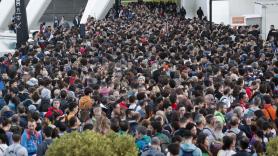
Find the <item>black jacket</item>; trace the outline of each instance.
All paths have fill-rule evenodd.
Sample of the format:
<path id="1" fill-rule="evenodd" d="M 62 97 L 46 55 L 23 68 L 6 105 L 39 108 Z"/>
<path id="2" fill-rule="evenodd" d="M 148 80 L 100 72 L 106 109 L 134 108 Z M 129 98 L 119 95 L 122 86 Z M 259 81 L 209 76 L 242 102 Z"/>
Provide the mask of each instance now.
<path id="1" fill-rule="evenodd" d="M 251 156 L 251 153 L 248 152 L 244 150 L 242 151 L 242 150 L 233 155 L 234 156 Z"/>
<path id="2" fill-rule="evenodd" d="M 38 144 L 37 152 L 37 156 L 44 156 L 48 148 L 48 146 L 54 141 L 51 139 L 45 139 L 39 146 Z"/>

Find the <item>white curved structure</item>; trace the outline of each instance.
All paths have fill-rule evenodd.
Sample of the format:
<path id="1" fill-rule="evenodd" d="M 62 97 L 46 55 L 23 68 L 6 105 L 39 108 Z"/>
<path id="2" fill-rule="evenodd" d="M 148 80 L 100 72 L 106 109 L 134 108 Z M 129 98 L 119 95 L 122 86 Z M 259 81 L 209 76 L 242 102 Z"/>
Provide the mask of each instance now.
<path id="1" fill-rule="evenodd" d="M 14 14 L 15 10 L 15 0 L 2 0 L 0 3 L 0 12 L 1 10 L 0 17 L 0 30 L 7 30 L 13 14 Z"/>
<path id="2" fill-rule="evenodd" d="M 29 30 L 35 27 L 38 22 L 48 7 L 52 0 L 30 0 L 30 1 L 27 6 L 26 10 L 27 16 L 28 26 Z M 8 0 L 10 1 L 12 0 Z"/>
<path id="3" fill-rule="evenodd" d="M 115 2 L 115 0 L 88 0 L 85 10 L 83 14 L 83 16 L 81 20 L 81 24 L 85 24 L 87 21 L 88 17 L 93 17 L 98 20 L 104 19 L 107 14 L 109 11 L 113 6 Z"/>

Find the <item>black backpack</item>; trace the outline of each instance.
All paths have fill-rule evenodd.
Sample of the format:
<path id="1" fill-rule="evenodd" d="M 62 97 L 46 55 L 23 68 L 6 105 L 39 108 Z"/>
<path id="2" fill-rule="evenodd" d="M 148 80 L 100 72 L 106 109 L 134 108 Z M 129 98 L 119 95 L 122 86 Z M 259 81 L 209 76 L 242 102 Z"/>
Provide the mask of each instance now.
<path id="1" fill-rule="evenodd" d="M 47 112 L 49 107 L 51 107 L 51 104 L 50 99 L 46 98 L 42 98 L 41 101 L 41 103 L 39 109 L 40 112 Z"/>
<path id="2" fill-rule="evenodd" d="M 240 141 L 243 137 L 244 132 L 242 131 L 241 131 L 237 134 L 233 131 L 231 130 L 226 131 L 229 133 L 234 133 L 236 136 L 236 141 L 235 148 L 236 146 L 236 151 L 239 151 L 240 149 Z"/>

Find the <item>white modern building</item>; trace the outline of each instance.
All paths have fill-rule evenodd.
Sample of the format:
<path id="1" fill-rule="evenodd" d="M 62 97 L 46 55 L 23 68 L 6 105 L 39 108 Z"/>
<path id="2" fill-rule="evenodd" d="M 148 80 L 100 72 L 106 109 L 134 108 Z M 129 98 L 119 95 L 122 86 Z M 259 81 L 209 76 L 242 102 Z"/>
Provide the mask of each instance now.
<path id="1" fill-rule="evenodd" d="M 244 17 L 244 21 L 243 25 L 259 24 L 262 28 L 262 36 L 265 37 L 269 30 L 270 25 L 274 25 L 278 28 L 278 0 L 212 0 L 212 18 L 213 22 L 217 23 L 221 23 L 233 25 L 232 19 L 238 17 Z M 197 16 L 196 11 L 201 6 L 205 16 L 209 17 L 209 0 L 181 0 L 180 4 L 187 10 L 187 17 L 191 18 Z"/>

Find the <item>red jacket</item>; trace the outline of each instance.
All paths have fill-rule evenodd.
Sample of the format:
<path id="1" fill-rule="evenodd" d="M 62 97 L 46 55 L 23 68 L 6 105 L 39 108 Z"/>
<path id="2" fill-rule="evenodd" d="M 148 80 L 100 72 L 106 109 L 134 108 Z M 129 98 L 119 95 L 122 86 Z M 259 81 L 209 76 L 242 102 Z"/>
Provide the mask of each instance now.
<path id="1" fill-rule="evenodd" d="M 47 113 L 46 112 L 45 117 L 50 118 L 53 114 L 53 112 L 55 112 L 59 114 L 59 116 L 62 116 L 63 114 L 62 110 L 58 109 L 54 107 L 49 107 Z"/>
<path id="2" fill-rule="evenodd" d="M 251 99 L 253 95 L 252 96 L 252 91 L 250 87 L 246 87 L 245 90 L 247 95 L 249 99 Z"/>

